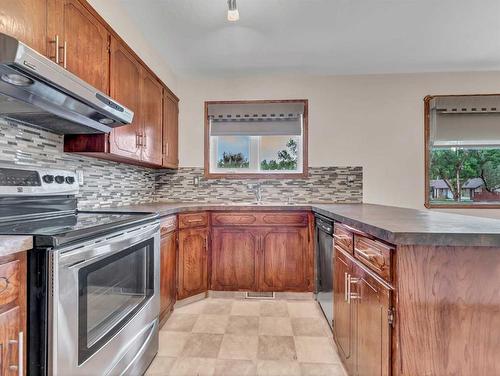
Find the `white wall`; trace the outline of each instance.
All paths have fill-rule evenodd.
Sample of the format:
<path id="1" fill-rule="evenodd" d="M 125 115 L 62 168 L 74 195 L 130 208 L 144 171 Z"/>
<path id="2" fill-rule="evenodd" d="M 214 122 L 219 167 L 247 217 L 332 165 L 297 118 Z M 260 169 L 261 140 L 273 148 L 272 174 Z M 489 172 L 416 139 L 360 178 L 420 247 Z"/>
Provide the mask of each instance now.
<path id="1" fill-rule="evenodd" d="M 203 101 L 208 100 L 309 98 L 309 154 L 310 166 L 332 166 L 361 165 L 364 169 L 364 202 L 419 208 L 423 208 L 424 194 L 423 98 L 429 94 L 500 93 L 500 72 L 482 72 L 478 73 L 423 74 L 309 77 L 303 76 L 200 80 L 178 79 L 177 94 L 180 98 L 180 165 L 184 167 L 203 167 Z M 461 213 L 500 217 L 500 210 L 466 210 Z"/>
<path id="2" fill-rule="evenodd" d="M 87 0 L 90 4 L 106 21 L 116 32 L 155 73 L 175 94 L 177 87 L 177 79 L 170 67 L 167 61 L 160 56 L 138 28 L 128 13 L 124 11 L 118 0 Z"/>

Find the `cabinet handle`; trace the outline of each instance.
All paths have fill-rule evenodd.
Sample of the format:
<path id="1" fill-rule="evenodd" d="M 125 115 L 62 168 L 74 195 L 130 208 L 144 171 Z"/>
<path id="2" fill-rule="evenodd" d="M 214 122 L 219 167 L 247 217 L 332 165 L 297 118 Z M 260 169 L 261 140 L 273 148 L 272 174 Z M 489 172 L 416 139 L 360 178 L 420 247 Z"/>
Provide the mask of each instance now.
<path id="1" fill-rule="evenodd" d="M 66 70 L 67 65 L 66 62 L 66 49 L 67 43 L 66 41 L 58 48 L 62 50 L 63 58 L 61 59 L 57 59 L 59 60 L 59 64 L 63 66 Z"/>
<path id="2" fill-rule="evenodd" d="M 344 301 L 347 301 L 348 291 L 348 274 L 346 271 L 344 274 Z"/>
<path id="3" fill-rule="evenodd" d="M 138 133 L 136 133 L 136 147 L 140 147 L 143 146 L 142 143 L 141 138 L 142 140 L 142 134 Z"/>
<path id="4" fill-rule="evenodd" d="M 349 273 L 348 278 L 348 299 L 347 301 L 349 305 L 353 299 L 360 299 L 360 295 L 356 293 L 352 293 L 351 290 L 351 286 L 359 282 L 360 278 L 358 278 L 352 277 Z"/>
<path id="5" fill-rule="evenodd" d="M 56 35 L 54 40 L 49 42 L 55 44 L 55 56 L 51 56 L 50 58 L 55 60 L 56 63 L 59 64 L 59 37 L 60 36 Z"/>
<path id="6" fill-rule="evenodd" d="M 18 351 L 18 364 L 16 365 L 9 365 L 9 370 L 12 371 L 17 371 L 18 375 L 21 376 L 23 375 L 23 352 L 24 348 L 23 343 L 23 332 L 19 332 L 18 335 L 18 339 L 16 340 L 9 340 L 8 344 L 10 349 L 11 344 L 12 345 L 16 345 L 17 343 Z"/>
<path id="7" fill-rule="evenodd" d="M 198 219 L 190 219 L 186 221 L 189 223 L 201 222 L 204 220 L 200 218 Z"/>
<path id="8" fill-rule="evenodd" d="M 142 145 L 145 149 L 146 147 L 146 134 L 144 134 L 140 137 L 142 137 Z"/>
<path id="9" fill-rule="evenodd" d="M 64 41 L 64 42 L 63 49 L 64 47 L 63 53 L 64 51 L 63 55 L 64 57 L 63 66 L 66 70 L 67 68 L 67 41 Z"/>

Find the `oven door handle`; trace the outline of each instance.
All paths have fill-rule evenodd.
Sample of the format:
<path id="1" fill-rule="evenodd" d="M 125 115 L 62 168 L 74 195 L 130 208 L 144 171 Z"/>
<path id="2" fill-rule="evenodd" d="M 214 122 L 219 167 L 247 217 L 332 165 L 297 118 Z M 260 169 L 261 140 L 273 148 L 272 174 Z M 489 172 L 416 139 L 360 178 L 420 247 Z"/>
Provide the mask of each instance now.
<path id="1" fill-rule="evenodd" d="M 81 246 L 72 250 L 59 249 L 59 259 L 58 263 L 60 267 L 64 267 L 70 269 L 79 269 L 98 260 L 120 252 L 132 246 L 157 235 L 159 236 L 159 232 L 160 226 L 158 221 L 154 223 L 136 228 L 132 228 L 117 234 L 113 234 L 88 242 Z"/>

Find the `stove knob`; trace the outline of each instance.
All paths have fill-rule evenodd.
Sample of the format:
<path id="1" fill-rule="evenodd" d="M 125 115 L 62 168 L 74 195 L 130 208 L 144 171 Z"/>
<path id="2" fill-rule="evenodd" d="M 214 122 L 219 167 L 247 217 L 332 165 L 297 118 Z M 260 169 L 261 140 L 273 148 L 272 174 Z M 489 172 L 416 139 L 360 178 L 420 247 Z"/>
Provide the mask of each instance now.
<path id="1" fill-rule="evenodd" d="M 75 178 L 72 176 L 66 176 L 65 179 L 66 183 L 69 184 L 73 184 L 75 182 Z"/>
<path id="2" fill-rule="evenodd" d="M 64 176 L 58 175 L 59 176 L 55 176 L 55 179 L 56 183 L 60 184 L 64 183 L 65 179 L 64 180 Z"/>
<path id="3" fill-rule="evenodd" d="M 49 184 L 54 182 L 54 176 L 52 175 L 44 175 L 42 178 L 42 179 L 44 182 Z"/>

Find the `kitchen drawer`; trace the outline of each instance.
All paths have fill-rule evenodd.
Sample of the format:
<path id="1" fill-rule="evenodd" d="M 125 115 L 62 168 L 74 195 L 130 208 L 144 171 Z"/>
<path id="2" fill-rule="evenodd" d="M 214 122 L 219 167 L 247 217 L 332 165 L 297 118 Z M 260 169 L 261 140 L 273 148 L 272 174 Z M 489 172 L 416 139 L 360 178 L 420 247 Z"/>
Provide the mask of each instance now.
<path id="1" fill-rule="evenodd" d="M 212 224 L 215 226 L 236 226 L 240 225 L 249 226 L 272 226 L 276 225 L 297 226 L 306 226 L 308 223 L 308 214 L 304 212 L 293 212 L 289 213 L 277 212 L 221 212 L 212 214 Z"/>
<path id="2" fill-rule="evenodd" d="M 359 235 L 354 234 L 354 254 L 357 259 L 374 271 L 384 279 L 390 282 L 391 278 L 391 254 L 395 248 L 391 246 L 376 240 L 375 240 Z"/>
<path id="3" fill-rule="evenodd" d="M 160 224 L 160 230 L 161 236 L 162 236 L 171 232 L 175 231 L 177 227 L 177 216 L 173 215 L 161 219 Z"/>
<path id="4" fill-rule="evenodd" d="M 10 262 L 0 265 L 0 307 L 4 305 L 8 304 L 18 299 L 19 294 L 20 282 L 20 263 L 18 260 Z"/>
<path id="5" fill-rule="evenodd" d="M 208 213 L 204 212 L 199 212 L 201 213 L 193 213 L 179 214 L 179 227 L 180 229 L 206 226 L 208 225 Z"/>
<path id="6" fill-rule="evenodd" d="M 346 251 L 352 254 L 354 249 L 354 234 L 350 231 L 348 227 L 340 223 L 335 222 L 334 225 L 334 240 L 335 244 L 340 246 Z"/>

